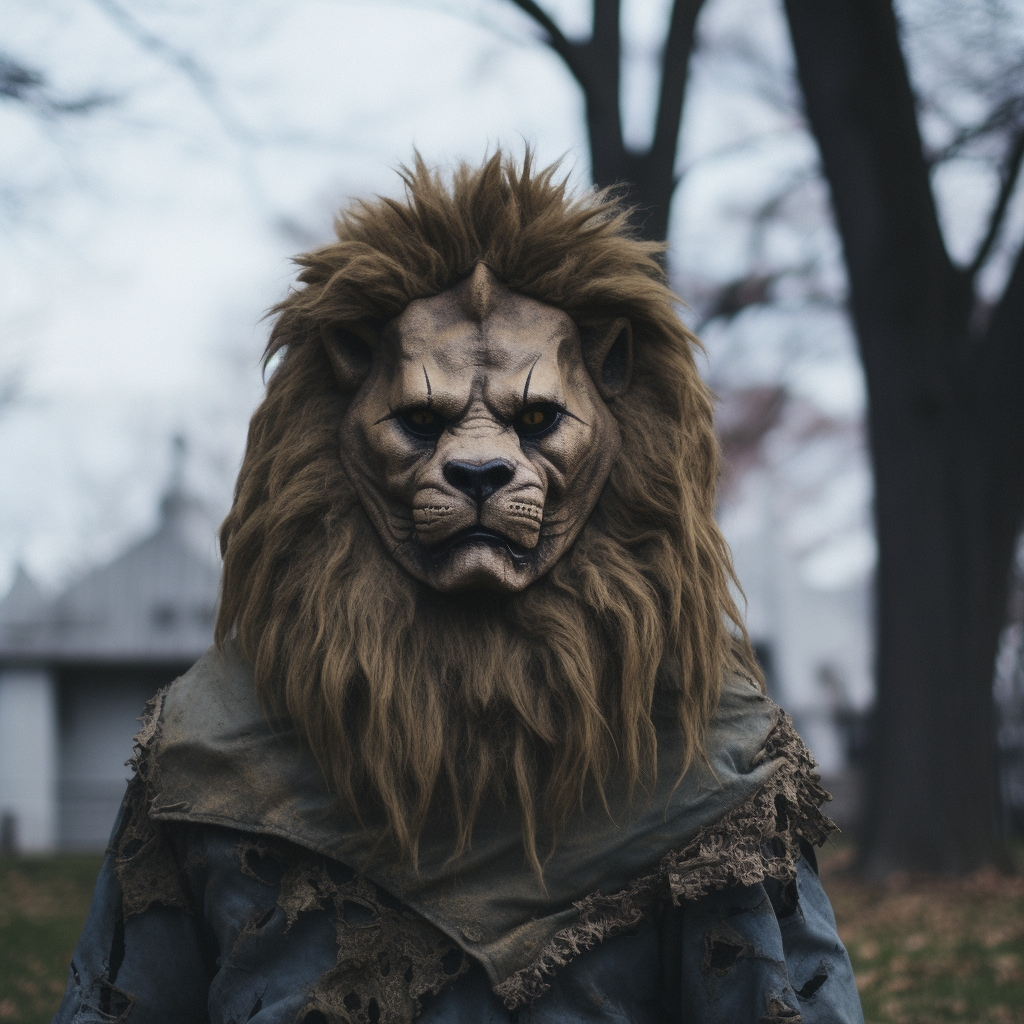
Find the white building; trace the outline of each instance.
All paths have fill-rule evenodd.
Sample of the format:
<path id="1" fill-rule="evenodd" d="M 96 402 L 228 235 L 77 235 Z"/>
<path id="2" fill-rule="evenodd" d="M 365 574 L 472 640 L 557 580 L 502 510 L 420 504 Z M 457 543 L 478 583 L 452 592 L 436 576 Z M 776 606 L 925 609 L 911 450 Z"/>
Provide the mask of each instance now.
<path id="1" fill-rule="evenodd" d="M 132 741 L 143 706 L 156 691 L 187 669 L 211 645 L 220 571 L 212 555 L 212 529 L 176 484 L 163 499 L 159 529 L 108 565 L 90 572 L 52 600 L 45 600 L 21 569 L 0 607 L 0 832 L 4 845 L 23 851 L 104 849 L 124 791 Z"/>

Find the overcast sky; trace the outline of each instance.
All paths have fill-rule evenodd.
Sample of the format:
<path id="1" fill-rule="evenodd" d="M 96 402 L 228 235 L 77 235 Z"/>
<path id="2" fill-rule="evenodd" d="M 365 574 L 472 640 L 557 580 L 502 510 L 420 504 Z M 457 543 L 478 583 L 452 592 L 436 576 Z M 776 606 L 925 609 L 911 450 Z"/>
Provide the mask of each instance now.
<path id="1" fill-rule="evenodd" d="M 529 141 L 543 163 L 558 160 L 581 188 L 589 176 L 579 89 L 527 19 L 504 0 L 256 0 L 246 4 L 196 0 L 6 0 L 2 46 L 8 56 L 45 76 L 44 103 L 0 102 L 0 216 L 5 242 L 0 259 L 0 373 L 21 380 L 20 399 L 0 414 L 0 593 L 18 560 L 50 587 L 107 557 L 151 528 L 170 467 L 172 434 L 182 431 L 189 442 L 188 483 L 208 504 L 212 525 L 225 513 L 244 444 L 246 422 L 261 393 L 259 358 L 268 328 L 261 315 L 290 287 L 290 254 L 329 239 L 333 212 L 354 196 L 399 191 L 394 169 L 418 149 L 430 163 L 478 162 L 499 143 L 519 154 Z M 816 261 L 815 284 L 834 298 L 842 294 L 842 271 L 823 186 L 812 179 L 816 154 L 793 103 L 786 30 L 777 5 L 763 0 L 709 0 L 699 22 L 702 38 L 723 44 L 718 56 L 697 55 L 688 96 L 671 233 L 673 277 L 698 305 L 702 289 L 765 263 Z M 839 419 L 855 421 L 863 410 L 863 387 L 848 328 L 838 309 L 803 309 L 798 285 L 789 306 L 707 331 L 713 378 L 730 386 L 778 381 Z M 653 116 L 654 62 L 665 27 L 668 0 L 625 0 L 625 120 L 630 141 L 643 144 Z M 859 534 L 860 551 L 820 578 L 842 582 L 870 570 L 872 555 L 866 515 L 871 489 L 866 463 L 845 457 L 847 511 L 837 519 Z M 747 212 L 789 179 L 796 181 L 794 209 L 781 225 L 753 242 Z M 545 4 L 570 36 L 588 32 L 588 4 L 580 0 L 548 0 Z M 44 104 L 85 98 L 105 100 L 86 115 L 58 114 Z"/>

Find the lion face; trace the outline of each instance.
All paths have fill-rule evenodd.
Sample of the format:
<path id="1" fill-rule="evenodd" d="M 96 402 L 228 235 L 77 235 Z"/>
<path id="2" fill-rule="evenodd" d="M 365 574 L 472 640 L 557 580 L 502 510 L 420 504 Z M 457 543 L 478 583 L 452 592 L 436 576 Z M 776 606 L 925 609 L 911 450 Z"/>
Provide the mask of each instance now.
<path id="1" fill-rule="evenodd" d="M 341 424 L 341 461 L 372 523 L 393 556 L 412 575 L 441 592 L 487 589 L 518 592 L 547 571 L 573 542 L 596 504 L 621 444 L 618 426 L 606 403 L 626 389 L 630 368 L 629 322 L 617 319 L 592 345 L 586 359 L 578 328 L 565 312 L 502 287 L 482 262 L 467 281 L 432 298 L 415 300 L 384 329 L 370 355 L 348 331 L 324 336 L 338 380 L 346 389 L 363 376 Z"/>

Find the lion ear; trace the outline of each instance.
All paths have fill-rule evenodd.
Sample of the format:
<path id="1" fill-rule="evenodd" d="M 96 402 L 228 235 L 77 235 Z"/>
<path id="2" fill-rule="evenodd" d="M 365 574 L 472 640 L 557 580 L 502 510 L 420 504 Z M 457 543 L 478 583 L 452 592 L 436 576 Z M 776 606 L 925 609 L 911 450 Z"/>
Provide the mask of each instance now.
<path id="1" fill-rule="evenodd" d="M 371 367 L 373 350 L 376 340 L 374 332 L 365 325 L 334 325 L 321 327 L 321 337 L 339 386 L 344 393 L 358 389 L 368 375 Z"/>
<path id="2" fill-rule="evenodd" d="M 633 357 L 631 324 L 626 317 L 618 317 L 593 336 L 590 344 L 585 347 L 585 362 L 600 394 L 606 401 L 619 397 L 628 389 L 631 380 Z"/>

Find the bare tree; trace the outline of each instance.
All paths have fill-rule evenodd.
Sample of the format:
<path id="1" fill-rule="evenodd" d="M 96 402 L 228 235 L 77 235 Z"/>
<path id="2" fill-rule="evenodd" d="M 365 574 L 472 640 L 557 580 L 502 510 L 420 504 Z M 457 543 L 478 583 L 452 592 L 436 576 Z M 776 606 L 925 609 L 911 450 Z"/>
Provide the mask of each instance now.
<path id="1" fill-rule="evenodd" d="M 639 227 L 646 237 L 659 240 L 666 238 L 670 204 L 677 181 L 675 161 L 696 19 L 704 0 L 674 0 L 661 63 L 661 75 L 654 134 L 650 147 L 641 153 L 625 146 L 620 110 L 620 0 L 593 0 L 593 32 L 587 40 L 569 40 L 550 17 L 534 0 L 511 0 L 542 27 L 549 45 L 563 60 L 583 90 L 594 183 L 599 186 L 628 185 L 630 201 L 638 207 Z"/>
<path id="2" fill-rule="evenodd" d="M 993 740 L 992 683 L 997 641 L 1006 612 L 1008 568 L 1024 509 L 1024 256 L 1019 251 L 1002 294 L 988 303 L 978 293 L 978 275 L 1004 225 L 1024 156 L 1024 73 L 1006 79 L 1016 91 L 984 121 L 964 132 L 957 145 L 999 127 L 1003 151 L 1000 187 L 980 244 L 966 266 L 952 262 L 940 227 L 912 90 L 891 0 L 785 0 L 810 125 L 818 141 L 844 247 L 850 285 L 850 306 L 867 380 L 879 550 L 877 597 L 877 702 L 868 816 L 866 865 L 875 872 L 911 867 L 963 872 L 1005 858 L 998 829 L 996 760 Z"/>
<path id="3" fill-rule="evenodd" d="M 849 275 L 849 302 L 869 389 L 871 451 L 876 485 L 875 515 L 879 546 L 877 618 L 877 704 L 865 864 L 876 873 L 907 867 L 960 871 L 1006 860 L 999 831 L 992 712 L 993 663 L 1006 607 L 1008 565 L 1024 510 L 1024 254 L 1018 252 L 1001 295 L 987 298 L 978 290 L 979 277 L 1003 237 L 1024 157 L 1024 60 L 1001 70 L 1002 93 L 989 97 L 989 115 L 958 130 L 941 152 L 926 154 L 891 0 L 785 0 L 806 112 L 821 152 Z M 660 96 L 654 142 L 643 154 L 624 147 L 619 112 L 619 1 L 595 0 L 592 37 L 570 42 L 533 0 L 512 0 L 539 24 L 584 91 L 596 184 L 630 183 L 630 197 L 645 209 L 644 233 L 664 238 L 675 181 L 675 152 L 699 0 L 675 0 L 661 62 Z M 973 256 L 963 266 L 952 262 L 942 235 L 929 174 L 931 165 L 981 141 L 1000 150 L 1000 182 L 986 228 Z M 773 280 L 765 276 L 736 281 L 709 305 L 710 314 L 728 314 L 768 298 Z"/>

